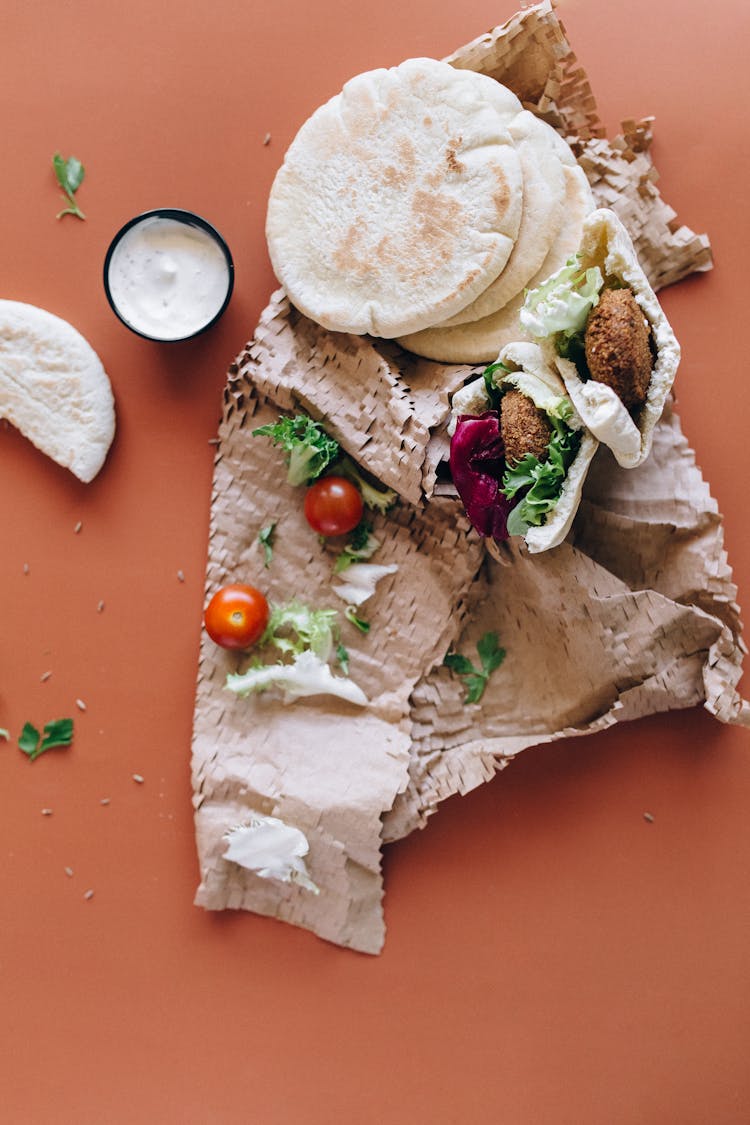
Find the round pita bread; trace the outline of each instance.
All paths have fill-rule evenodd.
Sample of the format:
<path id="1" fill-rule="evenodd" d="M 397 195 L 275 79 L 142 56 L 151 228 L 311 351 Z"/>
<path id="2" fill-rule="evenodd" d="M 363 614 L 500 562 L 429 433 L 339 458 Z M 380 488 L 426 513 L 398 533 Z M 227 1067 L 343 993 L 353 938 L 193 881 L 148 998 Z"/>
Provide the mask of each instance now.
<path id="1" fill-rule="evenodd" d="M 446 327 L 478 320 L 495 312 L 512 300 L 541 267 L 562 225 L 565 212 L 566 183 L 563 168 L 575 165 L 575 159 L 569 147 L 554 129 L 528 111 L 524 111 L 508 126 L 519 153 L 523 183 L 523 204 L 518 236 L 508 262 L 498 277 L 468 306 L 439 326 Z"/>
<path id="2" fill-rule="evenodd" d="M 327 329 L 391 338 L 432 325 L 459 311 L 481 293 L 506 265 L 520 226 L 522 203 L 521 164 L 508 126 L 523 109 L 515 95 L 492 78 L 430 59 L 411 59 L 390 70 L 381 69 L 358 75 L 306 122 L 288 150 L 271 189 L 265 228 L 273 269 L 295 307 Z"/>
<path id="3" fill-rule="evenodd" d="M 453 327 L 432 327 L 417 333 L 399 337 L 398 342 L 402 347 L 420 356 L 445 363 L 465 363 L 472 364 L 493 362 L 504 345 L 528 338 L 519 324 L 519 314 L 525 295 L 522 288 L 502 309 L 482 319 Z M 585 217 L 594 209 L 593 196 L 584 172 L 578 165 L 564 168 L 566 191 L 563 222 L 540 270 L 528 283 L 528 288 L 533 288 L 562 266 L 578 248 Z"/>
<path id="4" fill-rule="evenodd" d="M 21 431 L 37 448 L 85 482 L 92 480 L 103 464 L 115 432 L 114 402 L 109 380 L 99 358 L 81 334 L 66 321 L 36 306 L 0 299 L 0 415 Z"/>

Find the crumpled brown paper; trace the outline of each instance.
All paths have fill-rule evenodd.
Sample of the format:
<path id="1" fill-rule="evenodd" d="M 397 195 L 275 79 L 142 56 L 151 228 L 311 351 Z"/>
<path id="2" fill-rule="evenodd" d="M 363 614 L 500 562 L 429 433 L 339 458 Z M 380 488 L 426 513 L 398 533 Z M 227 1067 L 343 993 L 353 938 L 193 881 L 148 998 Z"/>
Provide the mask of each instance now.
<path id="1" fill-rule="evenodd" d="M 344 609 L 330 589 L 334 554 L 313 535 L 302 517 L 302 490 L 287 486 L 282 454 L 250 431 L 284 412 L 302 411 L 321 421 L 349 455 L 400 496 L 396 507 L 373 522 L 382 545 L 373 561 L 397 566 L 362 609 L 372 627 L 366 637 L 342 619 L 342 639 L 350 653 L 350 674 L 371 700 L 366 710 L 323 696 L 285 704 L 271 694 L 241 699 L 224 689 L 226 674 L 243 663 L 203 639 L 196 695 L 192 762 L 201 881 L 195 902 L 209 909 L 242 908 L 284 919 L 347 947 L 376 953 L 383 944 L 381 845 L 421 827 L 445 797 L 485 782 L 525 748 L 658 711 L 703 704 L 722 721 L 750 724 L 750 709 L 737 692 L 744 650 L 731 575 L 722 546 L 721 517 L 670 408 L 657 428 L 652 456 L 639 470 L 622 470 L 602 446 L 591 468 L 578 518 L 565 544 L 533 557 L 514 539 L 490 559 L 439 469 L 448 448 L 444 429 L 451 395 L 473 370 L 419 359 L 386 342 L 328 332 L 300 315 L 279 292 L 262 316 L 254 338 L 230 369 L 216 458 L 206 593 L 229 581 L 256 581 L 279 603 L 299 596 L 314 606 Z M 655 288 L 711 265 L 708 241 L 681 226 L 659 196 L 649 155 L 650 122 L 630 123 L 613 143 L 603 138 L 590 89 L 549 2 L 526 11 L 451 56 L 450 62 L 497 76 L 566 137 L 589 175 L 598 204 L 614 207 L 627 226 Z M 279 818 L 305 832 L 310 846 L 307 867 L 320 892 L 262 878 L 223 858 L 225 834 L 253 810 Z M 477 638 L 495 628 L 508 655 L 478 704 L 465 704 L 462 684 L 441 662 L 450 646 L 472 657 Z M 266 571 L 257 532 L 277 519 L 273 564 Z"/>

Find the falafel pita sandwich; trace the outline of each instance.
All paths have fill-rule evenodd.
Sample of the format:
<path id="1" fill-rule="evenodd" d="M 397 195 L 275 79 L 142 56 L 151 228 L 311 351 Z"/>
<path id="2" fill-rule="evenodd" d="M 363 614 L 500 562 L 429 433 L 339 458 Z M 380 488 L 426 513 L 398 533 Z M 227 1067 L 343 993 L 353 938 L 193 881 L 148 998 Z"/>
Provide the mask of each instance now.
<path id="1" fill-rule="evenodd" d="M 614 211 L 602 208 L 591 213 L 585 220 L 578 253 L 539 286 L 528 293 L 519 315 L 523 331 L 539 343 L 547 361 L 559 371 L 571 400 L 582 421 L 599 441 L 609 446 L 620 466 L 631 469 L 641 464 L 650 452 L 654 427 L 661 415 L 679 365 L 680 349 L 676 337 L 640 265 L 630 237 Z"/>
<path id="2" fill-rule="evenodd" d="M 566 538 L 580 501 L 583 485 L 599 442 L 586 429 L 557 373 L 550 367 L 538 345 L 528 342 L 507 344 L 494 364 L 456 393 L 452 401 L 450 464 L 452 479 L 474 528 L 488 541 L 488 546 L 514 536 L 523 536 L 530 553 L 542 552 L 556 546 Z"/>

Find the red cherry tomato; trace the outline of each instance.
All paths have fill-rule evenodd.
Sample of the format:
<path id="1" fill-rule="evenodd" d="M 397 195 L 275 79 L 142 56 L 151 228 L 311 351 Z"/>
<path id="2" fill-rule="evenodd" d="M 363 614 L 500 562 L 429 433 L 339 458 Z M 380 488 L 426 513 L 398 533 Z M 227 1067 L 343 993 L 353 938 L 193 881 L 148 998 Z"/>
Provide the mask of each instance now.
<path id="1" fill-rule="evenodd" d="M 311 528 L 319 534 L 325 536 L 337 536 L 346 534 L 354 529 L 361 520 L 364 506 L 360 492 L 350 481 L 342 477 L 330 476 L 320 479 L 310 486 L 306 494 L 304 504 L 304 514 Z"/>
<path id="2" fill-rule="evenodd" d="M 230 584 L 218 590 L 211 599 L 205 611 L 205 624 L 206 630 L 213 641 L 224 648 L 242 650 L 250 647 L 259 640 L 267 625 L 269 618 L 269 607 L 265 596 L 258 590 L 250 585 L 238 584 Z"/>

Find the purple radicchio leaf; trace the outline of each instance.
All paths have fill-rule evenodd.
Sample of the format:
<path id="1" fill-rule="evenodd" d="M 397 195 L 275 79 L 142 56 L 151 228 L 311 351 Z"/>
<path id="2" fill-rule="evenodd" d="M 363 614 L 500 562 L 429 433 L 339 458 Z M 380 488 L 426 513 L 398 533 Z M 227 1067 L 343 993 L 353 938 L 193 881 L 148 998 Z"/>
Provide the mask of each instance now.
<path id="1" fill-rule="evenodd" d="M 513 505 L 500 490 L 500 482 L 504 468 L 504 452 L 497 411 L 488 411 L 480 415 L 460 415 L 450 446 L 450 465 L 452 478 L 472 525 L 481 536 L 501 541 L 508 538 L 507 517 Z"/>

